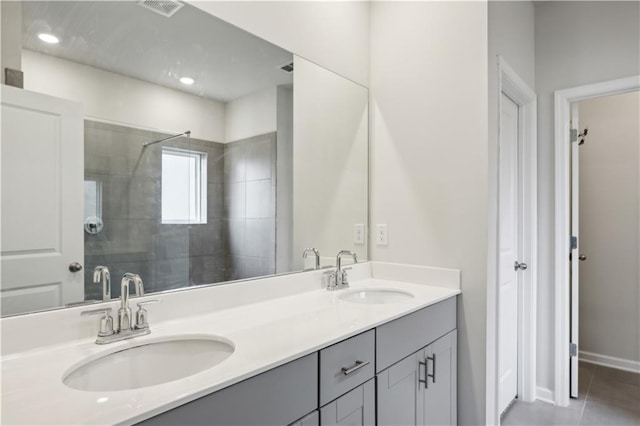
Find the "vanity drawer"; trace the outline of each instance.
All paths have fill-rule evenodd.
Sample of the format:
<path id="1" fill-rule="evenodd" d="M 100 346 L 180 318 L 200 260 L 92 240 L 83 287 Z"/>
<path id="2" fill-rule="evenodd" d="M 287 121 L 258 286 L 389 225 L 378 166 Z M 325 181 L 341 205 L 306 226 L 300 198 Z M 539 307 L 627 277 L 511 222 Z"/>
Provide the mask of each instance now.
<path id="1" fill-rule="evenodd" d="M 320 406 L 324 405 L 373 377 L 375 372 L 375 330 L 371 330 L 331 346 L 320 351 L 320 373 L 319 377 L 320 387 Z"/>
<path id="2" fill-rule="evenodd" d="M 376 328 L 376 372 L 380 372 L 411 354 L 424 347 L 456 328 L 456 298 L 455 296 L 380 326 Z"/>

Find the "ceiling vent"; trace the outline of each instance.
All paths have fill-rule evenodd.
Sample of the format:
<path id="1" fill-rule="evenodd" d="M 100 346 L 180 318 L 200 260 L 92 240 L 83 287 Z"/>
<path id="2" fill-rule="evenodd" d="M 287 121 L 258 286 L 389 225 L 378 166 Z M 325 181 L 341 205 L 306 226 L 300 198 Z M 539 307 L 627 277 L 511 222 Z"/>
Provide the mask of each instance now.
<path id="1" fill-rule="evenodd" d="M 180 9 L 185 5 L 179 1 L 169 0 L 142 0 L 138 1 L 138 5 L 157 13 L 163 16 L 168 17 L 172 16 Z"/>
<path id="2" fill-rule="evenodd" d="M 293 72 L 294 68 L 294 64 L 295 63 L 291 62 L 280 67 L 281 70 L 285 72 L 289 73 Z"/>

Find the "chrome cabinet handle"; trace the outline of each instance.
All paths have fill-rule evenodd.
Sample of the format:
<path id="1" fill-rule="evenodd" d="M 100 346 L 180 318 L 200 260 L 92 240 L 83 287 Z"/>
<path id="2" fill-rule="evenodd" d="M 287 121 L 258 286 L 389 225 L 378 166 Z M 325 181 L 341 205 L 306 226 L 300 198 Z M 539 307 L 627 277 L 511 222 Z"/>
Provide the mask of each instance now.
<path id="1" fill-rule="evenodd" d="M 584 254 L 580 254 L 578 258 L 581 261 L 585 261 L 587 258 L 588 257 Z"/>
<path id="2" fill-rule="evenodd" d="M 431 360 L 433 364 L 432 373 L 433 374 L 428 374 L 427 372 L 427 377 L 431 377 L 433 383 L 436 383 L 436 354 L 434 353 L 431 357 L 427 356 L 427 361 Z"/>
<path id="3" fill-rule="evenodd" d="M 364 367 L 371 363 L 368 361 L 364 361 L 356 360 L 355 365 L 351 367 L 343 367 L 341 370 L 344 375 L 348 375 Z"/>

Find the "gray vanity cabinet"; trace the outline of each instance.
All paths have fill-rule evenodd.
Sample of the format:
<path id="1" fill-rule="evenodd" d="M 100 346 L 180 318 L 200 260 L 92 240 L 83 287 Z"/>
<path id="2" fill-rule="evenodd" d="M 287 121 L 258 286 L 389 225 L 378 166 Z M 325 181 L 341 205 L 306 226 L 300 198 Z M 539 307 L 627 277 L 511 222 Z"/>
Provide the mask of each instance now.
<path id="1" fill-rule="evenodd" d="M 342 426 L 455 425 L 457 421 L 456 412 L 456 368 L 457 346 L 456 319 L 456 298 L 450 298 L 339 342 L 306 356 L 141 422 L 145 425 L 172 425 L 255 426 L 278 425 L 301 426 Z"/>
<path id="2" fill-rule="evenodd" d="M 372 379 L 350 391 L 320 409 L 320 425 L 323 426 L 375 426 L 375 390 L 374 379 Z"/>
<path id="3" fill-rule="evenodd" d="M 206 396 L 144 421 L 140 425 L 175 425 L 248 426 L 287 425 L 295 422 L 317 409 L 318 399 L 318 354 L 313 353 L 239 383 Z M 300 423 L 305 426 L 312 423 Z"/>
<path id="4" fill-rule="evenodd" d="M 419 364 L 423 359 L 424 350 L 420 350 L 383 371 L 377 375 L 377 417 L 379 426 L 414 425 L 418 425 L 418 401 L 421 384 L 418 380 L 423 374 L 423 368 Z"/>
<path id="5" fill-rule="evenodd" d="M 295 422 L 288 426 L 319 426 L 319 412 L 318 410 L 314 410 L 314 411 L 303 418 Z"/>
<path id="6" fill-rule="evenodd" d="M 377 413 L 379 426 L 414 425 L 418 426 L 435 425 L 453 425 L 457 424 L 456 385 L 457 378 L 456 369 L 457 345 L 457 331 L 453 330 L 424 348 L 388 368 L 377 375 Z"/>
<path id="7" fill-rule="evenodd" d="M 418 415 L 418 425 L 457 425 L 457 331 L 455 330 L 440 338 L 427 347 L 424 352 L 424 358 L 426 362 L 426 383 L 422 389 L 423 397 L 418 399 L 423 402 L 422 412 Z"/>

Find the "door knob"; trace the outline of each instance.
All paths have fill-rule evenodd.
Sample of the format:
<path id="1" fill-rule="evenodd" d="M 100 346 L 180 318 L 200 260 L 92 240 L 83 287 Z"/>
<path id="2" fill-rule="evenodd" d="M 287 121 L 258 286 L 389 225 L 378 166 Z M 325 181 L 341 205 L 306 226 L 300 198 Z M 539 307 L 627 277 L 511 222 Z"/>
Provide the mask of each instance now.
<path id="1" fill-rule="evenodd" d="M 76 262 L 73 262 L 69 264 L 68 268 L 70 272 L 78 272 L 82 270 L 83 268 L 83 267 L 80 263 Z"/>
<path id="2" fill-rule="evenodd" d="M 515 261 L 514 265 L 514 269 L 515 271 L 522 270 L 524 271 L 525 270 L 529 267 L 528 266 L 527 264 L 523 262 L 521 263 L 517 261 Z"/>
<path id="3" fill-rule="evenodd" d="M 578 258 L 579 258 L 580 261 L 585 261 L 587 258 L 588 257 L 584 254 L 580 254 Z"/>

